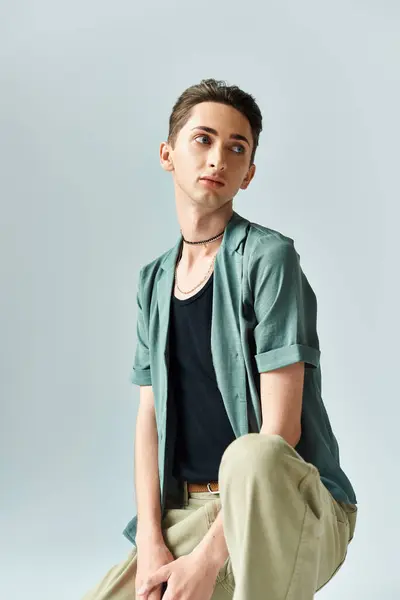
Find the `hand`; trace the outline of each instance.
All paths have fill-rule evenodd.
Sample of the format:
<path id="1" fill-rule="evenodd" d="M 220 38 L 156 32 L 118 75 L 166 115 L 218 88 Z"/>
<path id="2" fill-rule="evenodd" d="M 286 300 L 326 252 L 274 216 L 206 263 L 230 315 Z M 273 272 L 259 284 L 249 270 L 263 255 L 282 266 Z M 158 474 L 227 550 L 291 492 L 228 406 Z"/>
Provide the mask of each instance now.
<path id="1" fill-rule="evenodd" d="M 196 551 L 196 547 L 191 553 L 185 555 L 166 565 L 161 567 L 148 577 L 142 588 L 137 589 L 137 594 L 141 600 L 152 600 L 151 592 L 154 588 L 164 582 L 167 582 L 167 587 L 162 600 L 172 600 L 175 598 L 182 600 L 209 600 L 213 593 L 219 569 L 219 565 L 208 558 L 204 551 Z"/>
<path id="2" fill-rule="evenodd" d="M 135 581 L 135 588 L 136 594 L 138 594 L 138 590 L 159 568 L 172 562 L 175 560 L 173 555 L 165 544 L 164 540 L 149 540 L 142 543 L 138 543 L 137 554 L 137 569 Z M 148 600 L 160 600 L 161 596 L 161 585 L 155 587 L 148 596 Z"/>

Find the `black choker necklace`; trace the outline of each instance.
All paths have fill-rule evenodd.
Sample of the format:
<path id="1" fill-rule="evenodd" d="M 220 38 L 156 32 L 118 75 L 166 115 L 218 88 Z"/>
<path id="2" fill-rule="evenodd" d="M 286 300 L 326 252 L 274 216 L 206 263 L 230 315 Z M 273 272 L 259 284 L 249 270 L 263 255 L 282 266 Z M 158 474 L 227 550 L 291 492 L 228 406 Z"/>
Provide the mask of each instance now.
<path id="1" fill-rule="evenodd" d="M 218 238 L 222 236 L 225 230 L 225 228 L 222 232 L 215 236 L 209 239 L 201 241 L 189 241 L 184 238 L 182 234 L 182 237 L 182 238 L 185 243 L 194 245 L 201 244 L 205 244 L 213 241 Z M 182 229 L 181 232 L 182 233 Z"/>

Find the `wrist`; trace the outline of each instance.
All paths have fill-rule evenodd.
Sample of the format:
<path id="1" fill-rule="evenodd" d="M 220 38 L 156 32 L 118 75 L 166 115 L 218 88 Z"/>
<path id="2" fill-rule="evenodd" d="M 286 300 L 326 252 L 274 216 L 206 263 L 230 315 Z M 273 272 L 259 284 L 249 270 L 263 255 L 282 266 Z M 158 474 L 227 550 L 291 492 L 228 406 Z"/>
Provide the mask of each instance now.
<path id="1" fill-rule="evenodd" d="M 137 545 L 143 542 L 158 543 L 164 543 L 164 540 L 162 532 L 161 526 L 154 524 L 141 525 L 140 529 L 138 526 L 135 538 Z"/>
<path id="2" fill-rule="evenodd" d="M 217 571 L 223 566 L 225 562 L 229 555 L 226 547 L 221 546 L 216 542 L 214 540 L 205 542 L 203 540 L 193 549 L 192 554 L 196 555 L 209 564 L 215 567 Z"/>

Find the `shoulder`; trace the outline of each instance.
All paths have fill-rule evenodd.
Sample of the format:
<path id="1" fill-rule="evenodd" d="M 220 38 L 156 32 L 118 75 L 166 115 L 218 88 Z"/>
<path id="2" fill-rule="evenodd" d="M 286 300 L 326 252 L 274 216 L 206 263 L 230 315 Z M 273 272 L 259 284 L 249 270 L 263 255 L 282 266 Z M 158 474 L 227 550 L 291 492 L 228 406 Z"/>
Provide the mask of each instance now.
<path id="1" fill-rule="evenodd" d="M 163 270 L 163 266 L 164 262 L 167 262 L 176 248 L 176 246 L 174 246 L 169 249 L 149 262 L 144 264 L 140 269 L 139 274 L 139 281 L 141 286 L 146 289 L 152 288 L 155 282 L 157 281 Z"/>
<path id="2" fill-rule="evenodd" d="M 246 244 L 250 269 L 260 264 L 273 266 L 280 265 L 284 265 L 298 260 L 299 256 L 297 252 L 293 238 L 279 231 L 254 222 L 249 222 Z"/>

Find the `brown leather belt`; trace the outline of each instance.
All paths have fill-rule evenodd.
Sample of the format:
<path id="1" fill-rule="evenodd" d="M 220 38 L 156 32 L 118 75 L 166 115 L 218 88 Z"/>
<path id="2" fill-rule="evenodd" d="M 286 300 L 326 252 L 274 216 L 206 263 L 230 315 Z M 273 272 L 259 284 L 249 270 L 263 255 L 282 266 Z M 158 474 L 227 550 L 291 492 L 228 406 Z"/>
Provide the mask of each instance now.
<path id="1" fill-rule="evenodd" d="M 219 488 L 218 481 L 214 482 L 202 483 L 193 483 L 187 482 L 187 489 L 189 493 L 194 492 L 192 493 L 199 492 L 204 492 L 219 493 Z"/>

